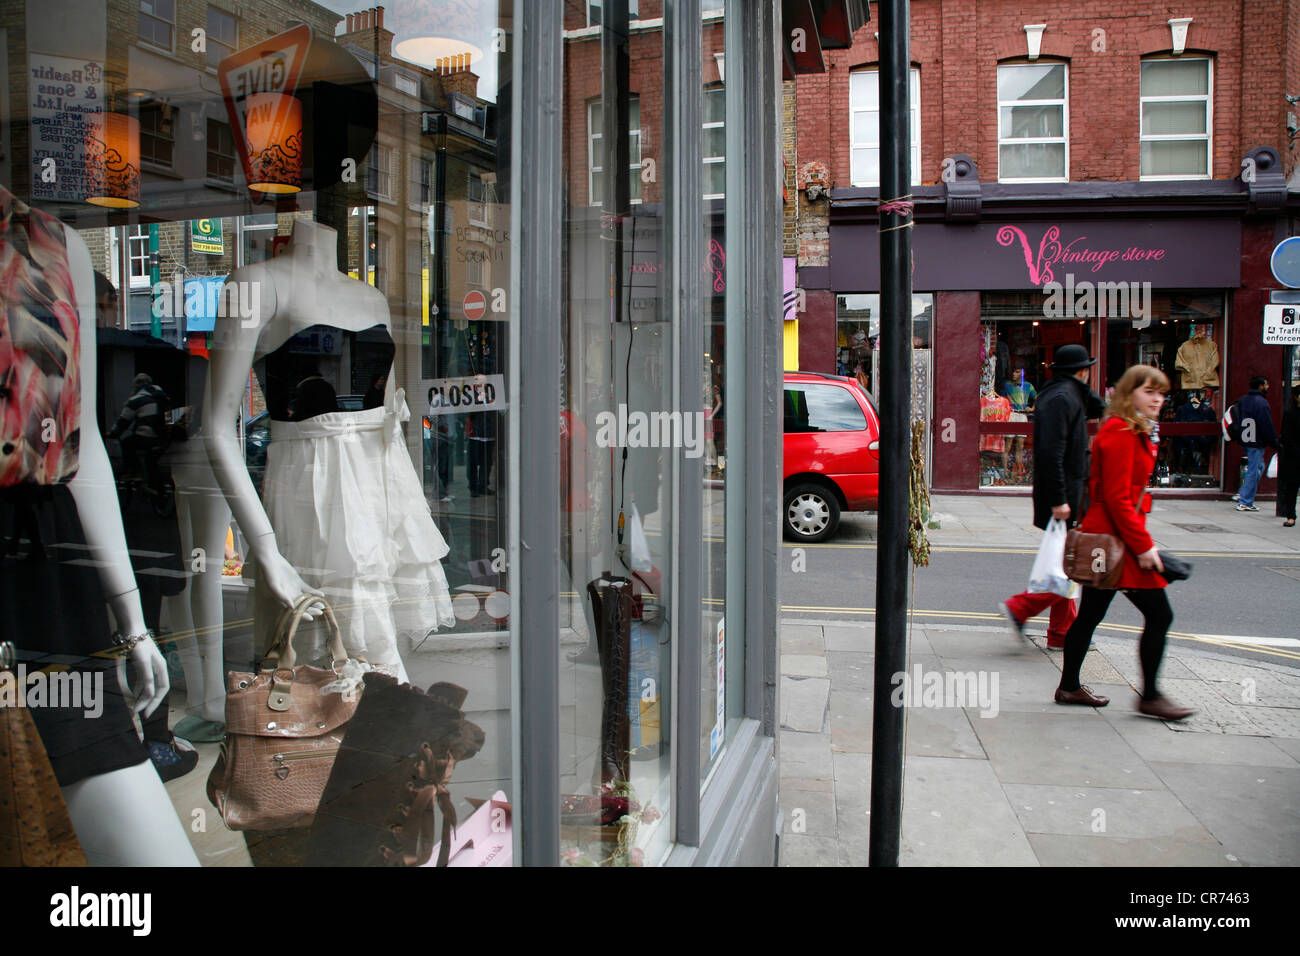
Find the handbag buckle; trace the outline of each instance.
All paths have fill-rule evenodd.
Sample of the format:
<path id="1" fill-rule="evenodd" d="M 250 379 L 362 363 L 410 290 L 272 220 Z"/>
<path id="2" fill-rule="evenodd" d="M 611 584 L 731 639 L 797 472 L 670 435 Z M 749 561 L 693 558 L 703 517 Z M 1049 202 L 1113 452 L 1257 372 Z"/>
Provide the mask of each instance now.
<path id="1" fill-rule="evenodd" d="M 268 709 L 278 712 L 284 712 L 289 710 L 291 706 L 291 700 L 293 680 L 293 671 L 281 668 L 276 670 L 272 673 Z M 282 678 L 281 674 L 288 674 L 288 681 Z"/>

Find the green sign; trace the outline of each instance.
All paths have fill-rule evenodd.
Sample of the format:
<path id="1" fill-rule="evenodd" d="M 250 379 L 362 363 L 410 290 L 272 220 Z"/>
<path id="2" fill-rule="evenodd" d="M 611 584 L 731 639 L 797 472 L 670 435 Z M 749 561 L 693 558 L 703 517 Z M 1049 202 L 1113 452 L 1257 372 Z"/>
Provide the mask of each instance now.
<path id="1" fill-rule="evenodd" d="M 191 238 L 191 246 L 194 252 L 217 255 L 222 255 L 224 250 L 221 220 L 216 218 L 192 220 L 190 224 Z"/>

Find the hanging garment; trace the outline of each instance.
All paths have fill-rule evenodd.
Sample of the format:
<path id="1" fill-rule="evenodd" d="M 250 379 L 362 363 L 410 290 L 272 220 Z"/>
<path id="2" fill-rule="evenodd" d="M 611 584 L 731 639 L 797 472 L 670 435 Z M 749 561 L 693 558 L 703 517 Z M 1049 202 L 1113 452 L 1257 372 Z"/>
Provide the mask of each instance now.
<path id="1" fill-rule="evenodd" d="M 80 416 L 80 326 L 64 228 L 57 219 L 32 209 L 0 186 L 0 357 L 0 487 L 26 483 L 45 485 L 69 481 L 77 472 Z"/>
<path id="2" fill-rule="evenodd" d="M 989 396 L 985 395 L 980 398 L 980 421 L 985 422 L 1008 422 L 1011 417 L 1011 401 L 1003 396 Z M 979 441 L 979 450 L 1000 453 L 1006 451 L 1006 437 L 1002 435 L 981 435 Z"/>
<path id="3" fill-rule="evenodd" d="M 321 589 L 336 612 L 347 652 L 402 680 L 407 679 L 397 650 L 399 632 L 418 640 L 431 630 L 455 624 L 447 580 L 440 561 L 450 550 L 432 519 L 417 475 L 402 438 L 401 424 L 410 417 L 403 390 L 394 388 L 384 407 L 351 412 L 327 412 L 296 421 L 272 421 L 263 499 L 279 550 L 308 584 Z M 266 588 L 257 588 L 255 626 L 260 649 L 270 645 L 271 631 L 281 608 Z M 319 659 L 326 651 L 326 636 L 320 621 L 302 627 L 304 660 Z M 253 578 L 257 570 L 246 565 Z"/>
<path id="4" fill-rule="evenodd" d="M 1205 337 L 1200 336 L 1189 339 L 1178 348 L 1175 367 L 1181 374 L 1180 387 L 1185 390 L 1219 386 L 1219 379 L 1217 369 L 1220 363 L 1217 345 Z"/>

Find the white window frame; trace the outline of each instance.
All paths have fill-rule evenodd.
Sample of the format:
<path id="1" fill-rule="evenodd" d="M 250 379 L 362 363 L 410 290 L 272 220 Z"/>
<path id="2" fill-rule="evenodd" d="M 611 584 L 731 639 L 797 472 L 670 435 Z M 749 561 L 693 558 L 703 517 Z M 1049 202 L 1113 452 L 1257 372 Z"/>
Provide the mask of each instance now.
<path id="1" fill-rule="evenodd" d="M 233 12 L 208 4 L 205 22 L 208 27 L 207 34 L 208 53 L 205 54 L 206 69 L 210 72 L 216 73 L 216 65 L 211 60 L 211 53 L 214 45 L 228 51 L 225 56 L 233 55 L 239 48 L 239 19 Z M 229 18 L 234 25 L 234 40 L 232 45 L 220 40 L 213 40 L 211 26 L 208 21 L 213 13 Z"/>
<path id="2" fill-rule="evenodd" d="M 150 287 L 150 278 L 149 261 L 150 257 L 149 246 L 150 233 L 148 224 L 132 224 L 127 227 L 126 237 L 127 259 L 129 278 L 129 288 L 134 289 L 146 289 Z"/>
<path id="3" fill-rule="evenodd" d="M 412 153 L 409 157 L 410 178 L 408 197 L 408 208 L 422 212 L 433 200 L 433 182 L 434 176 L 433 165 L 434 159 L 418 154 Z M 427 167 L 428 173 L 428 179 L 427 184 L 422 178 L 422 173 Z"/>
<path id="4" fill-rule="evenodd" d="M 1141 96 L 1141 64 L 1139 71 L 1139 176 L 1141 181 L 1178 181 L 1211 179 L 1213 175 L 1213 124 L 1214 62 L 1212 57 L 1192 56 L 1155 56 L 1143 58 L 1140 64 L 1163 61 L 1195 61 L 1206 63 L 1207 89 L 1206 94 L 1182 94 L 1170 96 Z M 1202 139 L 1206 142 L 1206 171 L 1202 174 L 1142 174 L 1141 169 L 1141 146 L 1147 142 L 1172 141 L 1190 141 Z M 1154 103 L 1204 102 L 1205 106 L 1205 134 L 1144 134 L 1141 130 L 1143 107 L 1147 102 Z"/>
<path id="5" fill-rule="evenodd" d="M 599 144 L 602 138 L 601 124 L 595 121 L 594 110 L 601 107 L 601 98 L 596 98 L 587 104 L 588 138 L 588 206 L 603 206 L 603 195 L 600 202 L 593 201 L 592 197 L 597 176 L 604 171 L 598 163 L 600 152 Z M 639 97 L 633 95 L 632 100 L 638 104 L 636 127 L 629 129 L 629 137 L 635 139 L 629 150 L 629 174 L 639 177 L 642 165 Z M 642 198 L 638 196 L 630 199 L 630 205 L 642 204 Z"/>
<path id="6" fill-rule="evenodd" d="M 717 156 L 704 155 L 703 162 L 706 166 L 722 164 L 725 168 L 726 159 L 724 142 L 724 153 Z M 719 129 L 725 130 L 725 110 L 723 121 L 702 122 L 702 130 Z M 711 94 L 721 94 L 725 99 L 725 86 L 717 86 L 705 89 L 704 93 L 706 97 Z M 704 200 L 725 199 L 725 193 L 706 193 L 702 196 Z"/>
<path id="7" fill-rule="evenodd" d="M 139 42 L 153 49 L 163 50 L 168 53 L 175 53 L 178 9 L 180 0 L 172 0 L 172 20 L 159 16 L 153 12 L 146 12 L 140 4 L 136 3 L 137 20 L 136 37 Z M 171 41 L 170 46 L 161 46 L 146 38 L 139 31 L 138 16 L 146 16 L 163 23 L 169 24 Z"/>
<path id="8" fill-rule="evenodd" d="M 997 181 L 1001 183 L 1044 183 L 1069 182 L 1070 168 L 1070 118 L 1069 111 L 1070 77 L 1069 63 L 1061 60 L 1041 60 L 1031 63 L 1025 62 L 998 64 L 997 71 L 1036 66 L 1061 66 L 1064 71 L 1063 97 L 1059 99 L 1007 100 L 998 99 L 997 114 L 999 177 Z M 1003 146 L 1034 145 L 1041 144 L 1063 144 L 1064 162 L 1063 175 L 1050 177 L 1003 177 L 1001 165 L 1001 150 Z M 1064 131 L 1060 137 L 1003 137 L 1001 123 L 1003 109 L 1017 106 L 1061 106 Z"/>
<path id="9" fill-rule="evenodd" d="M 470 224 L 486 228 L 488 223 L 486 195 L 487 189 L 479 173 L 471 171 L 467 173 L 466 208 L 467 219 Z"/>
<path id="10" fill-rule="evenodd" d="M 880 138 L 878 121 L 874 141 L 858 144 L 855 135 L 857 124 L 866 122 L 865 117 L 858 116 L 872 111 L 862 107 L 855 107 L 853 93 L 855 83 L 866 83 L 879 90 L 878 68 L 850 71 L 849 122 L 850 175 L 852 176 L 854 152 L 859 150 L 880 149 Z M 911 133 L 911 185 L 921 184 L 921 121 L 920 70 L 912 66 L 909 70 L 909 81 Z M 855 179 L 850 183 L 854 187 L 877 187 L 881 184 L 878 179 Z M 875 112 L 879 113 L 879 101 L 877 96 L 877 108 Z"/>

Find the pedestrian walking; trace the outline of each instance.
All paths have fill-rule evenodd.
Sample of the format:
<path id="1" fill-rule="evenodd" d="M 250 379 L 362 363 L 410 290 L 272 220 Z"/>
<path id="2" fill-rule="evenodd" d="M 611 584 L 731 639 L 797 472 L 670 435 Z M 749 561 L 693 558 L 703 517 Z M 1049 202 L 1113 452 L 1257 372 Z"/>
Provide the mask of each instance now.
<path id="1" fill-rule="evenodd" d="M 1053 518 L 1064 520 L 1068 526 L 1081 518 L 1086 508 L 1086 495 L 1089 470 L 1088 420 L 1099 418 L 1105 409 L 1103 399 L 1085 383 L 1090 369 L 1096 362 L 1083 345 L 1073 344 L 1058 347 L 1052 367 L 1053 376 L 1036 395 L 1034 411 L 1034 462 L 1033 485 L 1034 525 L 1044 530 Z M 1024 622 L 1050 608 L 1047 647 L 1061 649 L 1076 615 L 1075 600 L 1049 592 L 1021 592 L 1009 598 L 1000 606 L 1013 632 L 1022 638 Z"/>
<path id="2" fill-rule="evenodd" d="M 1300 387 L 1293 386 L 1291 390 L 1291 402 L 1284 412 L 1279 435 L 1280 457 L 1278 464 L 1278 494 L 1276 506 L 1276 514 L 1284 519 L 1283 527 L 1295 527 L 1297 514 L 1297 497 L 1300 492 Z"/>
<path id="3" fill-rule="evenodd" d="M 1152 366 L 1138 365 L 1128 368 L 1115 387 L 1106 418 L 1093 443 L 1088 509 L 1080 525 L 1081 532 L 1115 534 L 1124 544 L 1123 570 L 1116 586 L 1142 614 L 1145 622 L 1138 649 L 1144 685 L 1136 708 L 1141 714 L 1167 720 L 1183 719 L 1195 712 L 1166 699 L 1157 689 L 1157 676 L 1173 614 L 1166 594 L 1161 557 L 1145 525 L 1150 505 L 1150 496 L 1146 491 L 1158 457 L 1158 420 L 1170 383 L 1164 373 Z M 1080 684 L 1080 671 L 1094 633 L 1110 605 L 1116 590 L 1083 586 L 1078 614 L 1067 635 L 1061 680 L 1055 695 L 1056 703 L 1102 707 L 1110 700 Z"/>
<path id="4" fill-rule="evenodd" d="M 1256 376 L 1251 379 L 1249 392 L 1237 401 L 1241 430 L 1240 440 L 1247 453 L 1247 467 L 1236 510 L 1246 512 L 1258 512 L 1254 503 L 1259 481 L 1263 474 L 1265 450 L 1270 447 L 1277 449 L 1279 445 L 1266 395 L 1270 386 L 1265 376 Z"/>

